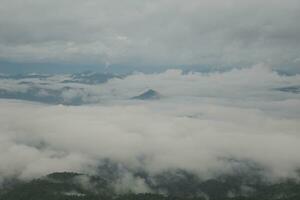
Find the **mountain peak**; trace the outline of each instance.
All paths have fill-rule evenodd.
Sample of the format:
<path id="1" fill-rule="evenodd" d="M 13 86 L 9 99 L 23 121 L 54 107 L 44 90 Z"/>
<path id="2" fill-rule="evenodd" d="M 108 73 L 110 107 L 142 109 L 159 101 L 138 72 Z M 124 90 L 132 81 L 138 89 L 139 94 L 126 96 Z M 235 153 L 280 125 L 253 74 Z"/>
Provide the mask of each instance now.
<path id="1" fill-rule="evenodd" d="M 146 100 L 152 100 L 159 99 L 161 98 L 161 94 L 158 92 L 152 89 L 150 89 L 141 94 L 137 96 L 133 97 L 133 99 Z"/>

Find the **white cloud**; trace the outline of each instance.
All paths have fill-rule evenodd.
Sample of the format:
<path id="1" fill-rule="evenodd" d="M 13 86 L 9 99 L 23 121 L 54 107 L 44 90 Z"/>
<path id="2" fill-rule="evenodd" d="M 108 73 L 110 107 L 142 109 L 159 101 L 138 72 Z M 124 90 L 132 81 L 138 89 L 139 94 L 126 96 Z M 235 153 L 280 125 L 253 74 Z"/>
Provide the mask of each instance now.
<path id="1" fill-rule="evenodd" d="M 0 173 L 1 177 L 9 176 L 15 174 L 23 178 L 33 177 L 46 174 L 52 171 L 93 171 L 101 159 L 108 158 L 121 163 L 130 168 L 142 167 L 153 173 L 170 168 L 182 168 L 195 171 L 202 175 L 209 175 L 209 172 L 216 171 L 230 170 L 221 158 L 231 158 L 252 160 L 267 168 L 274 176 L 290 176 L 300 165 L 299 149 L 300 145 L 299 132 L 300 128 L 299 117 L 300 105 L 299 94 L 278 91 L 273 89 L 277 87 L 300 84 L 299 75 L 291 76 L 281 76 L 262 66 L 256 66 L 252 68 L 221 73 L 203 74 L 197 73 L 183 74 L 179 71 L 169 71 L 159 74 L 135 74 L 122 79 L 112 79 L 105 84 L 90 86 L 86 86 L 86 90 L 107 101 L 96 104 L 81 106 L 65 106 L 61 105 L 51 106 L 19 101 L 0 100 L 0 163 Z M 141 101 L 131 100 L 127 98 L 138 94 L 148 88 L 154 88 L 166 97 L 157 101 Z M 139 182 L 136 185 L 139 189 L 143 185 Z"/>

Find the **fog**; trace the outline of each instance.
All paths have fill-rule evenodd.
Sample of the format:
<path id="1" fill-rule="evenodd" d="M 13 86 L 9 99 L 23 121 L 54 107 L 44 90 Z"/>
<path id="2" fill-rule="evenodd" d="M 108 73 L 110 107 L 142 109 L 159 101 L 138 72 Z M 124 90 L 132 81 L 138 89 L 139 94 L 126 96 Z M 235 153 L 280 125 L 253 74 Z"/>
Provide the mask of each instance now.
<path id="1" fill-rule="evenodd" d="M 177 70 L 171 70 L 158 74 L 144 74 L 138 73 L 122 78 L 114 78 L 103 84 L 91 86 L 86 86 L 85 92 L 93 94 L 100 100 L 96 103 L 78 106 L 50 105 L 18 100 L 0 100 L 0 174 L 1 180 L 8 177 L 15 177 L 26 180 L 59 171 L 71 171 L 82 172 L 90 174 L 97 173 L 97 168 L 105 158 L 131 169 L 141 168 L 153 174 L 170 169 L 185 169 L 196 173 L 203 177 L 211 177 L 218 173 L 232 173 L 233 167 L 227 160 L 231 159 L 252 161 L 265 169 L 270 177 L 292 177 L 300 165 L 300 138 L 299 134 L 300 126 L 300 93 L 284 92 L 276 88 L 300 85 L 300 75 L 284 76 L 278 74 L 265 65 L 257 65 L 246 69 L 206 74 L 196 73 L 185 74 Z M 162 99 L 149 101 L 133 100 L 129 98 L 150 88 L 162 93 Z M 117 186 L 121 191 L 125 182 L 131 182 L 137 190 L 147 191 L 143 184 L 142 180 L 136 180 L 128 173 L 124 180 L 120 180 Z M 54 83 L 48 87 L 56 87 Z M 95 98 L 90 95 L 86 97 Z"/>

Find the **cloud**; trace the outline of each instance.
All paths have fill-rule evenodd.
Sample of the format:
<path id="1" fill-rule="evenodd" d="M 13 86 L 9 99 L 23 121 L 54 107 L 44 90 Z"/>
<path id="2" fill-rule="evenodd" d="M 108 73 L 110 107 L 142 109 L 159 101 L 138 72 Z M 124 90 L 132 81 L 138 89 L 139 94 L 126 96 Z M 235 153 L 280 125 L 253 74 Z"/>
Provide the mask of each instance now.
<path id="1" fill-rule="evenodd" d="M 117 193 L 128 193 L 129 191 L 135 193 L 149 193 L 153 192 L 150 187 L 146 184 L 144 179 L 138 177 L 134 177 L 131 173 L 124 173 L 120 179 L 118 179 L 116 183 L 115 182 L 113 187 L 114 187 Z"/>
<path id="2" fill-rule="evenodd" d="M 259 64 L 251 67 L 240 69 L 234 69 L 225 73 L 220 72 L 208 73 L 199 73 L 195 72 L 185 73 L 181 70 L 175 69 L 170 69 L 164 72 L 150 74 L 136 73 L 122 77 L 108 77 L 106 84 L 88 84 L 76 80 L 69 75 L 56 75 L 41 79 L 39 77 L 35 78 L 30 78 L 26 77 L 18 79 L 4 78 L 0 80 L 1 85 L 0 90 L 5 91 L 4 96 L 10 94 L 16 98 L 39 101 L 49 103 L 53 99 L 52 103 L 73 104 L 77 105 L 81 104 L 117 101 L 118 100 L 127 100 L 148 90 L 153 89 L 161 93 L 165 100 L 183 98 L 190 101 L 194 98 L 197 101 L 207 102 L 215 101 L 232 105 L 243 104 L 243 100 L 253 104 L 259 102 L 257 106 L 264 103 L 264 107 L 269 107 L 264 102 L 271 100 L 286 100 L 292 103 L 294 98 L 298 97 L 297 93 L 293 93 L 288 91 L 284 92 L 281 88 L 293 88 L 297 89 L 299 87 L 300 75 L 288 76 L 284 76 L 274 72 L 269 65 Z M 88 75 L 85 81 L 90 81 Z"/>
<path id="3" fill-rule="evenodd" d="M 299 1 L 295 0 L 280 1 L 276 0 L 258 1 L 248 1 L 241 2 L 236 0 L 224 1 L 191 0 L 187 1 L 172 0 L 138 1 L 125 1 L 119 2 L 103 0 L 73 1 L 68 0 L 60 1 L 38 1 L 30 0 L 13 2 L 5 0 L 1 4 L 0 24 L 3 28 L 0 32 L 0 56 L 1 60 L 27 62 L 73 63 L 107 65 L 107 64 L 129 66 L 181 66 L 192 65 L 225 67 L 230 66 L 245 66 L 262 62 L 266 62 L 278 69 L 297 71 L 299 56 L 300 28 L 296 26 L 299 15 Z"/>
<path id="4" fill-rule="evenodd" d="M 74 171 L 94 173 L 102 159 L 109 159 L 131 169 L 141 168 L 153 174 L 169 169 L 181 168 L 195 172 L 203 176 L 211 176 L 216 172 L 229 172 L 233 169 L 226 160 L 231 159 L 252 161 L 262 166 L 275 177 L 282 177 L 291 176 L 300 166 L 299 148 L 300 144 L 299 131 L 299 110 L 300 106 L 299 94 L 279 91 L 273 88 L 282 86 L 299 84 L 299 75 L 291 76 L 279 75 L 264 66 L 256 66 L 247 69 L 233 70 L 228 72 L 207 74 L 195 73 L 184 74 L 177 70 L 170 70 L 164 73 L 147 75 L 138 73 L 121 79 L 111 79 L 107 83 L 93 86 L 86 86 L 86 90 L 99 95 L 102 100 L 96 104 L 77 106 L 51 105 L 39 104 L 24 101 L 6 100 L 0 100 L 1 115 L 0 120 L 0 177 L 16 176 L 25 179 L 39 176 L 55 171 Z M 147 101 L 131 100 L 127 98 L 138 94 L 148 88 L 154 88 L 166 97 L 156 101 Z M 120 182 L 120 189 L 124 182 L 131 182 L 135 185 L 137 190 L 144 189 L 142 181 L 132 180 L 130 174 Z M 57 87 L 56 83 L 51 84 L 46 87 Z"/>

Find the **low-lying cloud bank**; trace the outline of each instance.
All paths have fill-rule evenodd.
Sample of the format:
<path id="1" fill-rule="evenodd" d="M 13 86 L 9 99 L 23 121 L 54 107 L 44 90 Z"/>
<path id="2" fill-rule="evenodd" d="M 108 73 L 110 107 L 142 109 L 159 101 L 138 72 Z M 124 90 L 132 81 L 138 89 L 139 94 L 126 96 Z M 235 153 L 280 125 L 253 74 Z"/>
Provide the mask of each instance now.
<path id="1" fill-rule="evenodd" d="M 300 76 L 283 76 L 275 73 L 263 66 L 256 66 L 248 69 L 236 70 L 223 73 L 205 74 L 197 73 L 183 74 L 179 71 L 170 70 L 161 74 L 135 74 L 121 79 L 116 77 L 101 85 L 86 85 L 84 89 L 100 99 L 97 104 L 78 106 L 50 105 L 38 104 L 24 101 L 6 100 L 0 100 L 0 180 L 12 176 L 24 179 L 28 179 L 57 171 L 77 171 L 96 174 L 97 168 L 103 159 L 108 159 L 133 169 L 141 168 L 153 174 L 170 169 L 184 169 L 192 171 L 204 177 L 210 177 L 217 173 L 232 172 L 233 166 L 227 161 L 231 159 L 253 161 L 265 169 L 273 177 L 282 177 L 293 176 L 296 170 L 300 168 L 300 138 L 299 134 L 300 126 L 300 94 L 281 91 L 275 88 L 300 85 Z M 165 96 L 161 99 L 153 101 L 130 100 L 130 98 L 149 88 L 155 89 Z M 56 87 L 60 84 L 53 84 L 46 87 Z M 132 177 L 128 175 L 126 180 L 130 181 Z M 140 182 L 134 183 L 139 186 Z"/>

